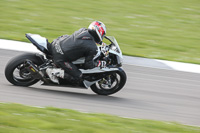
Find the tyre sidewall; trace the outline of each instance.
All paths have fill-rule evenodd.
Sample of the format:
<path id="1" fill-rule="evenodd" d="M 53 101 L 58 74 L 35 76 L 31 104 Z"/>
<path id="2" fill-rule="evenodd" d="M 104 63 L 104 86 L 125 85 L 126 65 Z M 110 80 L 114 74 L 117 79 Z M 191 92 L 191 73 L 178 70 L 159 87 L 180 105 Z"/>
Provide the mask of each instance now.
<path id="1" fill-rule="evenodd" d="M 126 82 L 127 76 L 126 78 L 126 74 L 123 69 L 119 69 L 119 71 L 116 71 L 116 75 L 117 73 L 120 77 L 120 82 L 118 86 L 117 87 L 110 90 L 98 89 L 96 85 L 96 83 L 91 86 L 91 90 L 97 94 L 100 95 L 109 95 L 113 94 L 117 92 L 123 88 Z"/>
<path id="2" fill-rule="evenodd" d="M 17 66 L 18 66 L 23 63 L 24 63 L 24 62 L 26 59 L 31 60 L 34 64 L 38 65 L 42 64 L 41 63 L 36 56 L 36 54 L 32 54 L 28 53 L 26 54 L 20 55 L 11 59 L 7 64 L 5 68 L 5 76 L 8 81 L 14 85 L 21 86 L 29 86 L 34 84 L 38 82 L 39 81 L 38 79 L 32 80 L 28 82 L 19 82 L 14 79 L 13 74 L 13 73 Z"/>

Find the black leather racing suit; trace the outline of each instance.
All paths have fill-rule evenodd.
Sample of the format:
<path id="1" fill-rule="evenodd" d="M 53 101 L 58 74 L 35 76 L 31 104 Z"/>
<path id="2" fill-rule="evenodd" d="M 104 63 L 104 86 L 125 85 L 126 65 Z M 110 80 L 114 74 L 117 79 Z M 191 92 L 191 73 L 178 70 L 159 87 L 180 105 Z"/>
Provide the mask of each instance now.
<path id="1" fill-rule="evenodd" d="M 86 28 L 82 28 L 77 31 L 76 31 L 71 35 L 64 35 L 59 37 L 52 42 L 51 51 L 53 58 L 55 64 L 59 67 L 65 70 L 65 72 L 72 76 L 74 78 L 79 80 L 81 78 L 82 74 L 81 71 L 71 62 L 83 57 L 85 57 L 85 69 L 91 69 L 95 67 L 95 64 L 93 59 L 97 52 L 97 48 L 96 43 L 91 35 Z"/>

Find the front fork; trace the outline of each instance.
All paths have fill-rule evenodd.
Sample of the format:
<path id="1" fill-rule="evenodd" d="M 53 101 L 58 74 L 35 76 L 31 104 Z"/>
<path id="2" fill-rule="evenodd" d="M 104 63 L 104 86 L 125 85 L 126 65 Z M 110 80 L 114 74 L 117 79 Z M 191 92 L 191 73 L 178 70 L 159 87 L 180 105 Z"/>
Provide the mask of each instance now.
<path id="1" fill-rule="evenodd" d="M 112 84 L 111 79 L 111 75 L 107 75 L 109 76 L 105 78 L 107 79 L 103 78 L 99 83 L 101 85 L 108 85 L 108 87 L 111 87 Z"/>

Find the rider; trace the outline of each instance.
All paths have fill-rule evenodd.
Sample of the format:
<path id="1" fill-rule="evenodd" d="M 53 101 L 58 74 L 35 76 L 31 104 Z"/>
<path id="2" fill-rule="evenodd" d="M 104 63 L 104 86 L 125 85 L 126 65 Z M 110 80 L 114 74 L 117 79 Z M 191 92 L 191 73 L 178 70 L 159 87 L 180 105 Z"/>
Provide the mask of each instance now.
<path id="1" fill-rule="evenodd" d="M 71 80 L 79 81 L 83 80 L 82 76 L 82 72 L 71 62 L 83 57 L 85 57 L 85 69 L 91 69 L 97 66 L 98 67 L 105 67 L 106 63 L 105 61 L 94 61 L 94 59 L 93 59 L 97 53 L 97 45 L 95 44 L 101 44 L 104 37 L 106 33 L 106 28 L 104 24 L 102 22 L 98 21 L 94 21 L 89 25 L 88 29 L 84 28 L 82 28 L 77 31 L 76 31 L 71 35 L 64 35 L 59 37 L 52 42 L 52 44 L 49 49 L 52 54 L 54 63 L 60 68 L 63 68 L 61 69 L 46 68 L 46 72 L 50 79 L 55 83 L 59 83 L 58 81 L 58 77 Z"/>

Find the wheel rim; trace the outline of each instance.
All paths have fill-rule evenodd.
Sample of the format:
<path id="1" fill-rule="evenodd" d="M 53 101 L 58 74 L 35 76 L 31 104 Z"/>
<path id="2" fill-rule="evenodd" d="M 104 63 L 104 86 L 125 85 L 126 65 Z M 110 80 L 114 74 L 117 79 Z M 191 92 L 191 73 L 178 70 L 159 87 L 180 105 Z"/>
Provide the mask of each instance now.
<path id="1" fill-rule="evenodd" d="M 33 79 L 30 73 L 31 72 L 29 72 L 25 69 L 24 64 L 20 64 L 16 67 L 15 68 L 13 71 L 13 79 L 18 82 L 31 82 L 35 80 L 36 79 Z"/>
<path id="2" fill-rule="evenodd" d="M 121 79 L 120 75 L 116 74 L 112 74 L 110 75 L 109 75 L 98 82 L 97 81 L 96 86 L 99 90 L 108 91 L 112 91 L 116 89 L 119 85 Z"/>

